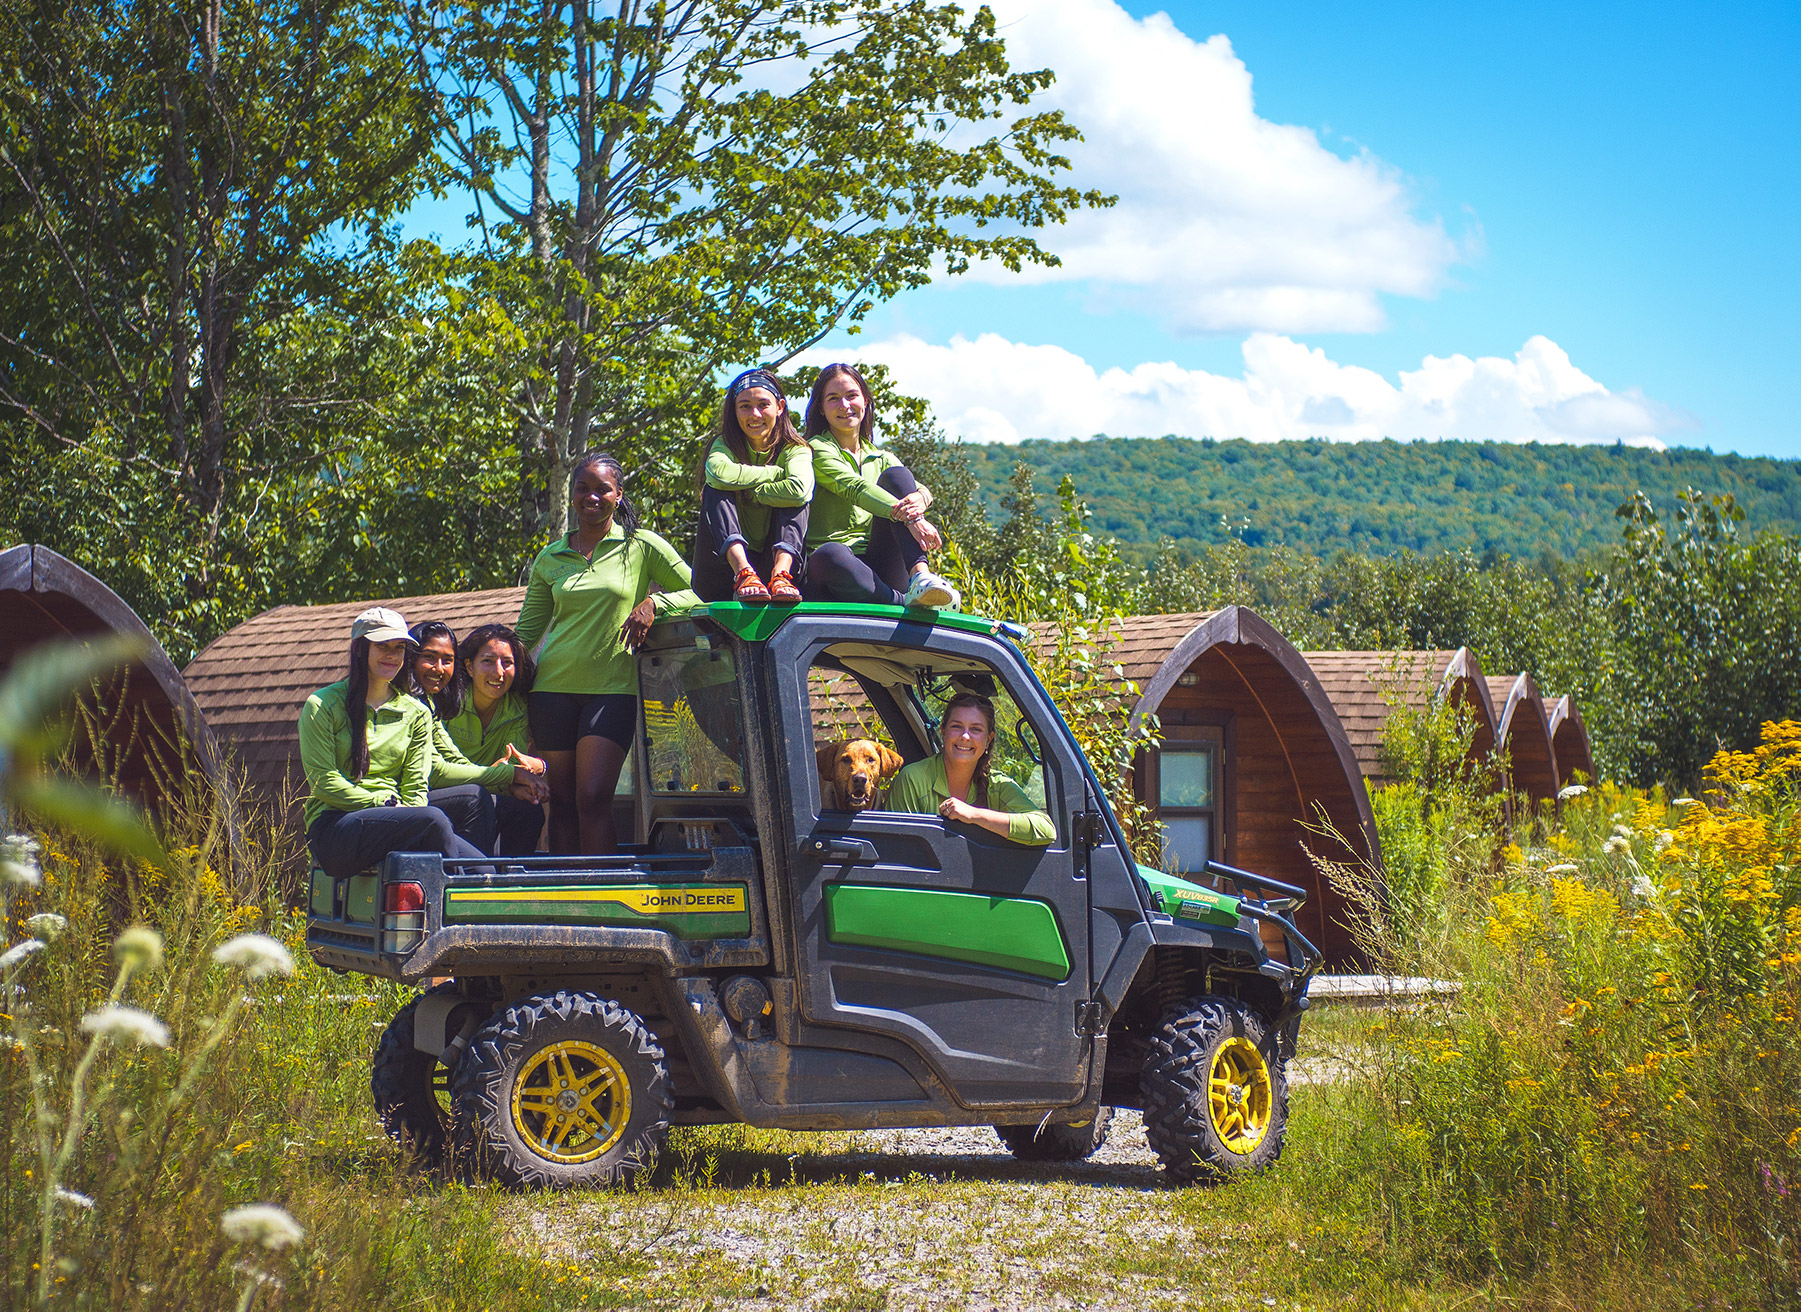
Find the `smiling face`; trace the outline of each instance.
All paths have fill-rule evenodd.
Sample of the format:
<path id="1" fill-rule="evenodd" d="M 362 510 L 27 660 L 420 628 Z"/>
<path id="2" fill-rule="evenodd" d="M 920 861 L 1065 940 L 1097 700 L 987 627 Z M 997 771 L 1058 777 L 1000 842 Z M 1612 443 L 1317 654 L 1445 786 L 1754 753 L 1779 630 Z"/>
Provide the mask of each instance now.
<path id="1" fill-rule="evenodd" d="M 367 667 L 371 686 L 391 684 L 398 676 L 403 668 L 409 644 L 403 640 L 396 640 L 370 644 L 367 659 Z"/>
<path id="2" fill-rule="evenodd" d="M 470 664 L 471 688 L 472 697 L 478 708 L 483 709 L 501 699 L 511 689 L 517 673 L 517 665 L 511 644 L 502 639 L 495 638 L 487 641 L 473 657 Z"/>
<path id="3" fill-rule="evenodd" d="M 576 519 L 582 528 L 604 532 L 610 527 L 621 497 L 621 488 L 617 474 L 610 468 L 587 463 L 574 472 L 571 488 L 571 500 Z"/>
<path id="4" fill-rule="evenodd" d="M 948 769 L 955 769 L 959 772 L 972 771 L 994 739 L 993 729 L 988 717 L 979 707 L 966 705 L 953 708 L 948 714 L 942 728 L 943 754 Z"/>
<path id="5" fill-rule="evenodd" d="M 739 425 L 751 447 L 759 451 L 767 450 L 773 439 L 777 423 L 785 410 L 785 403 L 765 388 L 752 387 L 740 392 L 734 400 L 734 413 Z"/>
<path id="6" fill-rule="evenodd" d="M 823 412 L 834 436 L 843 445 L 850 446 L 860 442 L 862 425 L 870 402 L 858 380 L 846 371 L 840 371 L 828 379 L 823 388 L 820 399 Z"/>
<path id="7" fill-rule="evenodd" d="M 455 673 L 456 661 L 454 648 L 448 635 L 439 634 L 425 640 L 414 658 L 414 676 L 420 688 L 426 695 L 435 697 L 448 686 Z"/>

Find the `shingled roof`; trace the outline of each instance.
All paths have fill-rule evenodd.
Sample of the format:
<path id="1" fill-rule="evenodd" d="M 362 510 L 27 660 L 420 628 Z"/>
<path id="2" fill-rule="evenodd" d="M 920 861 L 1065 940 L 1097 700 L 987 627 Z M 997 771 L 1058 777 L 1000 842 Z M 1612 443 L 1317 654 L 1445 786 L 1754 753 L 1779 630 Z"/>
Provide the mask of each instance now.
<path id="1" fill-rule="evenodd" d="M 1596 777 L 1589 736 L 1579 710 L 1571 696 L 1566 694 L 1557 701 L 1550 714 L 1549 721 L 1560 786 L 1570 784 L 1576 771 L 1581 771 L 1590 782 Z"/>
<path id="2" fill-rule="evenodd" d="M 1486 755 L 1493 743 L 1496 720 L 1489 689 L 1477 659 L 1465 647 L 1454 650 L 1347 651 L 1310 652 L 1304 655 L 1337 711 L 1365 777 L 1379 782 L 1386 778 L 1380 755 L 1388 720 L 1397 703 L 1422 710 L 1435 698 L 1445 696 L 1465 699 L 1476 708 L 1477 733 L 1472 755 Z"/>
<path id="3" fill-rule="evenodd" d="M 373 604 L 398 610 L 411 625 L 430 618 L 444 622 L 461 635 L 484 623 L 514 623 L 524 595 L 523 587 L 480 591 L 395 598 L 374 598 L 330 605 L 278 607 L 264 612 L 220 636 L 193 659 L 185 671 L 187 685 L 220 744 L 236 753 L 246 780 L 279 798 L 298 775 L 297 718 L 309 694 L 346 676 L 350 627 L 356 616 Z"/>

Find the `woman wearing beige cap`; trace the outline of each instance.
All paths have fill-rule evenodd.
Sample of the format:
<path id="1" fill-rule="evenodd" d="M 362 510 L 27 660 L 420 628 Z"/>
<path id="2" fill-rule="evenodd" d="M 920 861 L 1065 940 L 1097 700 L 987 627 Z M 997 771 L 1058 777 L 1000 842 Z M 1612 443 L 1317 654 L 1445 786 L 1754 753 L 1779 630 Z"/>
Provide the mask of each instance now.
<path id="1" fill-rule="evenodd" d="M 397 687 L 412 642 L 403 618 L 390 608 L 374 607 L 360 614 L 352 625 L 348 677 L 310 695 L 299 716 L 299 740 L 303 769 L 310 789 L 305 808 L 308 846 L 317 865 L 333 878 L 347 877 L 376 865 L 392 851 L 437 852 L 445 856 L 480 859 L 484 853 L 455 834 L 450 817 L 426 802 L 432 757 L 432 716 L 426 706 Z"/>

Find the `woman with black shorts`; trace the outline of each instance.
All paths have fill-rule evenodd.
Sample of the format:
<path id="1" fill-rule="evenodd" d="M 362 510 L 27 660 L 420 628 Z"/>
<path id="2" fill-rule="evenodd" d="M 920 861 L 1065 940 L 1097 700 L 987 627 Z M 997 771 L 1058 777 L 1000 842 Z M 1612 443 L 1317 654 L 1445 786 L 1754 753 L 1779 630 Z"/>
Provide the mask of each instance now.
<path id="1" fill-rule="evenodd" d="M 658 616 L 682 612 L 698 603 L 688 566 L 664 538 L 638 526 L 638 514 L 623 491 L 624 471 L 616 459 L 603 452 L 590 452 L 579 459 L 572 474 L 572 531 L 543 550 L 533 562 L 516 632 L 528 652 L 543 641 L 529 703 L 531 741 L 546 764 L 550 794 L 549 837 L 552 853 L 612 854 L 618 846 L 612 811 L 613 794 L 636 727 L 640 703 L 633 652 Z"/>

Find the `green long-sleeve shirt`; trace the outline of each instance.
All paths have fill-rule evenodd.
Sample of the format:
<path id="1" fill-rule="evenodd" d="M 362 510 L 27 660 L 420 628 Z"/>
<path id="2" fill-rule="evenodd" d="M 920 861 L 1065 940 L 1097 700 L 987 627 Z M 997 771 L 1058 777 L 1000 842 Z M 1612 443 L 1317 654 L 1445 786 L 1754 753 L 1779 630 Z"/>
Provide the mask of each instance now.
<path id="1" fill-rule="evenodd" d="M 526 698 L 510 690 L 495 708 L 490 723 L 484 728 L 471 700 L 466 698 L 460 714 L 442 722 L 442 727 L 454 744 L 467 759 L 477 762 L 504 760 L 509 745 L 529 754 L 529 728 Z M 505 765 L 510 784 L 513 766 Z M 505 785 L 494 790 L 504 791 Z"/>
<path id="2" fill-rule="evenodd" d="M 618 522 L 587 559 L 572 545 L 573 533 L 550 544 L 534 560 L 515 630 L 528 650 L 545 643 L 538 657 L 535 690 L 583 695 L 616 693 L 637 694 L 636 661 L 620 640 L 620 630 L 630 612 L 651 593 L 652 583 L 666 590 L 652 598 L 657 617 L 682 613 L 701 602 L 690 587 L 691 571 L 669 543 L 654 532 L 640 528 L 628 542 Z"/>
<path id="3" fill-rule="evenodd" d="M 951 795 L 942 756 L 935 755 L 903 767 L 888 786 L 885 809 L 895 812 L 934 815 L 943 801 Z M 1056 838 L 1055 826 L 1047 811 L 1040 809 L 1016 782 L 1001 773 L 990 773 L 988 808 L 1006 813 L 1010 816 L 1007 836 L 1011 841 L 1032 846 L 1050 845 Z"/>
<path id="4" fill-rule="evenodd" d="M 865 440 L 854 456 L 828 432 L 811 439 L 816 485 L 805 543 L 809 550 L 826 542 L 839 542 L 858 554 L 865 551 L 874 517 L 887 518 L 899 499 L 876 483 L 886 469 L 902 466 L 902 461 L 891 452 Z"/>
<path id="5" fill-rule="evenodd" d="M 307 827 L 327 810 L 352 811 L 385 804 L 391 796 L 404 806 L 426 806 L 432 753 L 432 718 L 425 706 L 413 697 L 397 692 L 377 708 L 364 708 L 367 718 L 368 770 L 359 778 L 350 778 L 351 723 L 346 706 L 347 681 L 341 681 L 316 691 L 305 702 L 298 720 L 300 755 L 310 792 L 303 812 Z"/>
<path id="6" fill-rule="evenodd" d="M 448 731 L 447 722 L 439 719 L 434 706 L 421 699 L 432 718 L 432 759 L 428 777 L 430 788 L 435 789 L 476 784 L 491 792 L 505 792 L 510 786 L 514 777 L 512 764 L 481 765 L 479 756 L 472 760 L 464 753 Z"/>
<path id="7" fill-rule="evenodd" d="M 761 550 L 769 541 L 770 507 L 794 507 L 808 504 L 814 496 L 815 480 L 812 448 L 806 444 L 781 443 L 766 452 L 751 451 L 749 462 L 739 462 L 722 437 L 717 437 L 710 448 L 705 463 L 705 478 L 709 487 L 737 494 L 741 529 L 751 550 Z"/>

